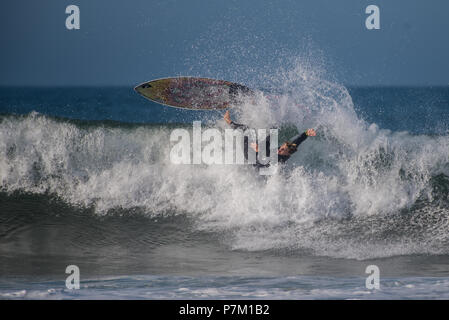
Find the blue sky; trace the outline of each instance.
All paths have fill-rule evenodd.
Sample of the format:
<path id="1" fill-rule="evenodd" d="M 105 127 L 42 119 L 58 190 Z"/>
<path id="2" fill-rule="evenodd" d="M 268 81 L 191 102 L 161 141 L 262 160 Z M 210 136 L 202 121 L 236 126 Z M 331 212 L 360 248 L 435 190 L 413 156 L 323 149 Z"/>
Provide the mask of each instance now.
<path id="1" fill-rule="evenodd" d="M 215 77 L 248 83 L 261 81 L 281 68 L 289 68 L 289 63 L 295 59 L 324 71 L 325 75 L 347 85 L 449 85 L 449 18 L 449 1 L 441 0 L 426 1 L 396 0 L 347 0 L 343 1 L 323 0 L 238 0 L 219 1 L 211 0 L 133 0 L 129 1 L 109 0 L 39 0 L 7 0 L 0 2 L 0 38 L 2 45 L 0 64 L 0 85 L 122 85 L 129 86 L 151 79 L 169 76 L 186 75 Z M 81 30 L 67 30 L 65 26 L 65 8 L 72 4 L 78 5 L 81 12 Z M 371 4 L 379 6 L 381 30 L 369 30 L 365 29 L 365 8 Z"/>

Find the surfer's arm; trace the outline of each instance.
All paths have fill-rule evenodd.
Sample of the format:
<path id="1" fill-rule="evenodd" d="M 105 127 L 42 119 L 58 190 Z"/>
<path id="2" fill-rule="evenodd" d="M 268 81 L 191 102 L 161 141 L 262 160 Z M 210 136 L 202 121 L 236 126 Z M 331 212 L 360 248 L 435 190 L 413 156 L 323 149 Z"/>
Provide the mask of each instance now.
<path id="1" fill-rule="evenodd" d="M 229 110 L 225 112 L 224 119 L 228 125 L 229 124 L 233 129 L 240 129 L 245 130 L 249 128 L 246 125 L 242 124 L 235 123 L 235 122 L 231 120 Z"/>
<path id="2" fill-rule="evenodd" d="M 298 135 L 296 136 L 291 139 L 291 143 L 296 144 L 297 146 L 299 145 L 306 140 L 308 136 L 316 136 L 316 133 L 314 129 L 308 129 L 300 135 Z"/>
<path id="3" fill-rule="evenodd" d="M 305 132 L 300 135 L 297 135 L 292 138 L 291 139 L 291 143 L 296 144 L 297 146 L 299 145 L 306 140 L 308 136 L 307 135 Z"/>

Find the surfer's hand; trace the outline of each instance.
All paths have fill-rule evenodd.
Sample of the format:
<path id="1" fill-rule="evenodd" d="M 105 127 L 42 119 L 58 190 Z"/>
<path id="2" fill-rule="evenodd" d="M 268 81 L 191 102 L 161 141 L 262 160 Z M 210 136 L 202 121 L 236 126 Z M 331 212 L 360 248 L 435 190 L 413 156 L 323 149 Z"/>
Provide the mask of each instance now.
<path id="1" fill-rule="evenodd" d="M 258 153 L 258 144 L 256 143 L 251 143 L 250 146 L 254 151 Z"/>
<path id="2" fill-rule="evenodd" d="M 307 130 L 306 131 L 306 135 L 309 136 L 316 136 L 316 133 L 314 129 L 309 129 Z"/>
<path id="3" fill-rule="evenodd" d="M 230 117 L 230 113 L 228 109 L 224 115 L 224 120 L 227 122 L 225 123 L 231 124 L 232 121 Z"/>

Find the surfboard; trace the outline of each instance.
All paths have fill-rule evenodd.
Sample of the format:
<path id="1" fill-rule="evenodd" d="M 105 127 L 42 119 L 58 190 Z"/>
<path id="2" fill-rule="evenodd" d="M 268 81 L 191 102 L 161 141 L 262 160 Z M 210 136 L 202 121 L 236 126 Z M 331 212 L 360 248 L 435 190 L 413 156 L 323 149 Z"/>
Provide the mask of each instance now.
<path id="1" fill-rule="evenodd" d="M 243 85 L 229 81 L 206 78 L 188 77 L 173 77 L 154 80 L 140 84 L 134 88 L 136 92 L 148 99 L 157 103 L 173 107 L 198 110 L 219 109 L 224 109 L 236 104 L 240 103 L 247 97 L 254 93 L 251 89 Z"/>

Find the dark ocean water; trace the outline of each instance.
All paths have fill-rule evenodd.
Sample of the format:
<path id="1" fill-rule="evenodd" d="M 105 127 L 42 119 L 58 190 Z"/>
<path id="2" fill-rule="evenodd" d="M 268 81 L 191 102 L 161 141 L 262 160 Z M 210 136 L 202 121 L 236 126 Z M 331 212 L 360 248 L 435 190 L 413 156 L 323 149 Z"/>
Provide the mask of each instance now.
<path id="1" fill-rule="evenodd" d="M 272 298 L 277 299 L 318 298 L 449 298 L 449 88 L 345 88 L 337 85 L 321 84 L 315 87 L 301 86 L 271 94 L 264 90 L 269 99 L 262 99 L 255 104 L 237 107 L 233 114 L 236 119 L 254 126 L 293 125 L 300 130 L 315 126 L 319 136 L 307 140 L 279 174 L 263 179 L 247 167 L 210 165 L 175 165 L 169 162 L 170 131 L 177 127 L 190 128 L 193 120 L 202 120 L 205 126 L 223 128 L 222 112 L 180 110 L 154 104 L 142 98 L 129 88 L 0 88 L 0 297 L 7 298 Z M 76 264 L 81 270 L 81 290 L 65 290 L 65 267 Z M 374 264 L 380 268 L 382 290 L 365 289 L 365 267 Z"/>
<path id="2" fill-rule="evenodd" d="M 1 87 L 0 92 L 0 111 L 4 114 L 27 114 L 34 111 L 50 116 L 81 120 L 106 120 L 124 123 L 189 123 L 196 120 L 221 118 L 221 113 L 214 111 L 196 111 L 168 108 L 151 102 L 136 94 L 132 87 L 127 87 L 45 88 L 9 88 Z M 377 124 L 382 128 L 398 131 L 407 131 L 413 133 L 447 133 L 449 114 L 449 89 L 445 87 L 350 87 L 348 90 L 357 111 L 366 121 Z"/>

